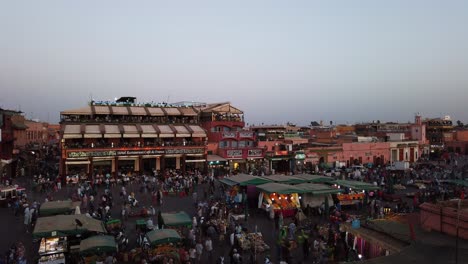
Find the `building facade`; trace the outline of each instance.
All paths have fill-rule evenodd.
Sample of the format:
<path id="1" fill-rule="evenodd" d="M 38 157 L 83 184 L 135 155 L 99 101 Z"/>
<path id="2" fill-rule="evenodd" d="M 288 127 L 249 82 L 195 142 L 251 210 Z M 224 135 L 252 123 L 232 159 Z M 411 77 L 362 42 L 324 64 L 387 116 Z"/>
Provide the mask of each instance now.
<path id="1" fill-rule="evenodd" d="M 61 121 L 60 144 L 62 151 L 60 166 L 60 175 L 79 174 L 88 176 L 98 174 L 109 174 L 115 177 L 120 174 L 137 173 L 151 173 L 155 170 L 171 169 L 184 171 L 193 169 L 204 170 L 206 162 L 206 131 L 200 126 L 198 112 L 194 107 L 182 106 L 176 106 L 165 104 L 137 104 L 134 97 L 126 97 L 113 102 L 93 102 L 82 108 L 69 110 L 61 112 Z"/>
<path id="2" fill-rule="evenodd" d="M 16 169 L 16 165 L 13 159 L 14 151 L 14 143 L 15 139 L 14 134 L 15 127 L 13 123 L 14 116 L 22 114 L 21 112 L 10 110 L 0 109 L 0 176 L 13 177 Z"/>
<path id="3" fill-rule="evenodd" d="M 208 164 L 213 174 L 218 174 L 222 173 L 222 168 L 232 171 L 255 172 L 262 169 L 265 152 L 263 148 L 258 147 L 255 133 L 245 129 L 244 112 L 234 107 L 229 103 L 218 103 L 216 104 L 210 104 L 199 106 L 200 120 L 202 126 L 207 131 L 208 141 L 210 148 Z"/>

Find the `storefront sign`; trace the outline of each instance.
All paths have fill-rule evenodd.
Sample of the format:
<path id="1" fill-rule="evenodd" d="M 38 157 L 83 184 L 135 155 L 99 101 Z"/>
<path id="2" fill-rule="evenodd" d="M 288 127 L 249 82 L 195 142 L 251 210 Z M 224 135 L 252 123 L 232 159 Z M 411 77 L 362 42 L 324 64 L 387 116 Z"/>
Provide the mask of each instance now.
<path id="1" fill-rule="evenodd" d="M 236 136 L 236 132 L 223 132 L 223 138 L 235 138 Z"/>
<path id="2" fill-rule="evenodd" d="M 226 156 L 230 158 L 242 158 L 242 150 L 227 150 L 226 152 Z"/>
<path id="3" fill-rule="evenodd" d="M 67 153 L 67 158 L 80 158 L 95 157 L 124 156 L 147 155 L 167 155 L 190 154 L 204 154 L 204 148 L 197 148 L 195 149 L 162 149 L 140 150 L 121 150 L 99 151 L 71 151 Z"/>
<path id="4" fill-rule="evenodd" d="M 250 132 L 243 131 L 245 132 L 241 132 L 239 133 L 240 137 L 247 138 L 253 137 L 253 132 L 248 131 Z"/>
<path id="5" fill-rule="evenodd" d="M 262 156 L 263 152 L 261 149 L 250 149 L 252 150 L 248 150 L 248 157 L 257 157 Z"/>

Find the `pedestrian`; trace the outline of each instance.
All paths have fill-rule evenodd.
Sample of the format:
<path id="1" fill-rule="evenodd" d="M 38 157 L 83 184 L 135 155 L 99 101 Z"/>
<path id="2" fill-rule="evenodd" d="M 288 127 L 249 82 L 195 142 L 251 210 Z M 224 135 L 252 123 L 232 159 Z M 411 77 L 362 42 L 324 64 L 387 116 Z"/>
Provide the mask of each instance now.
<path id="1" fill-rule="evenodd" d="M 197 259 L 199 263 L 201 262 L 201 258 L 203 251 L 203 246 L 200 240 L 197 243 L 195 248 L 196 248 Z"/>
<path id="2" fill-rule="evenodd" d="M 209 263 L 212 263 L 212 259 L 213 255 L 212 256 L 213 246 L 212 241 L 210 236 L 208 236 L 205 242 L 205 249 L 208 255 L 208 259 Z"/>
<path id="3" fill-rule="evenodd" d="M 26 233 L 29 233 L 29 227 L 31 218 L 30 211 L 29 207 L 26 207 L 24 213 L 24 223 L 26 227 Z"/>
<path id="4" fill-rule="evenodd" d="M 192 246 L 189 250 L 189 256 L 190 262 L 191 264 L 195 264 L 197 259 L 197 252 L 195 248 L 193 247 Z"/>

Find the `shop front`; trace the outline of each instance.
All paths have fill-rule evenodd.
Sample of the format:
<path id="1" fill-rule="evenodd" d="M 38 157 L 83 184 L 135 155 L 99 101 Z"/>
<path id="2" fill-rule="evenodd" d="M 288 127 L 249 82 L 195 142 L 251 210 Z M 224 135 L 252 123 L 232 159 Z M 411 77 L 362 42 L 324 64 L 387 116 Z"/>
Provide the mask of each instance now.
<path id="1" fill-rule="evenodd" d="M 57 237 L 42 238 L 40 242 L 39 251 L 38 251 L 40 258 L 38 263 L 43 264 L 59 264 L 66 263 L 65 254 L 67 251 L 67 236 L 60 236 Z"/>
<path id="2" fill-rule="evenodd" d="M 281 214 L 285 217 L 291 217 L 295 215 L 297 211 L 300 207 L 300 200 L 301 198 L 299 194 L 303 191 L 294 187 L 296 186 L 290 185 L 271 182 L 269 183 L 263 184 L 256 187 L 261 191 L 258 200 L 258 207 L 268 212 L 273 210 L 275 215 Z"/>

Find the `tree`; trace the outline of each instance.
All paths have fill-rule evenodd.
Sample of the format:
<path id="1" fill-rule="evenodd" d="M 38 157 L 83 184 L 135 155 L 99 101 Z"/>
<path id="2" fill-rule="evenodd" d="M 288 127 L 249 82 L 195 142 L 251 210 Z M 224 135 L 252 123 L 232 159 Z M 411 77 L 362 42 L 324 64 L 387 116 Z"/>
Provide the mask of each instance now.
<path id="1" fill-rule="evenodd" d="M 457 126 L 460 127 L 464 127 L 464 124 L 459 120 L 455 121 L 457 122 Z"/>

